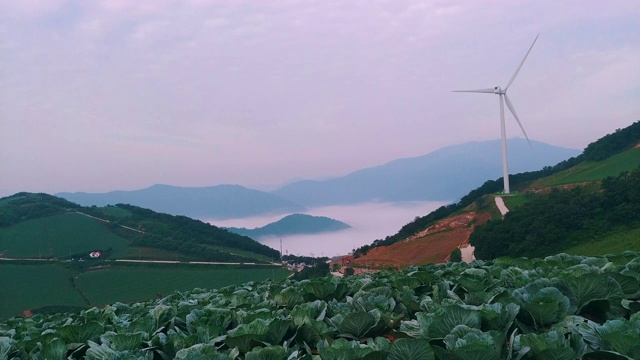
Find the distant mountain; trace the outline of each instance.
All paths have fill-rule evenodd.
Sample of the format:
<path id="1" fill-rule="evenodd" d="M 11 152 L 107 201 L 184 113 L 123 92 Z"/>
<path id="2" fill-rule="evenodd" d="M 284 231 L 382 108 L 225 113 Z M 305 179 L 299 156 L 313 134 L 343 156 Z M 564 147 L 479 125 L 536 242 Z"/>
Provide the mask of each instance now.
<path id="1" fill-rule="evenodd" d="M 101 206 L 117 204 L 129 204 L 151 209 L 155 211 L 175 215 L 183 215 L 195 218 L 214 218 L 219 219 L 240 218 L 269 213 L 287 213 L 303 211 L 304 207 L 293 203 L 276 195 L 235 185 L 222 185 L 207 187 L 180 187 L 165 185 L 155 185 L 145 189 L 132 191 L 114 191 L 106 193 L 59 193 L 55 195 L 84 206 Z"/>
<path id="2" fill-rule="evenodd" d="M 292 214 L 277 221 L 269 224 L 263 227 L 253 229 L 239 228 L 225 228 L 229 231 L 238 234 L 248 236 L 255 239 L 264 236 L 281 236 L 299 234 L 313 234 L 317 233 L 338 231 L 350 228 L 350 225 L 343 222 L 326 217 L 318 216 L 314 216 L 303 214 Z"/>
<path id="3" fill-rule="evenodd" d="M 308 206 L 317 206 L 377 201 L 454 200 L 466 194 L 468 190 L 479 186 L 487 179 L 492 179 L 502 175 L 501 152 L 500 140 L 473 142 L 443 148 L 420 157 L 398 159 L 383 165 L 360 170 L 342 177 L 321 181 L 300 181 L 282 187 L 271 193 L 294 202 Z M 510 172 L 511 174 L 541 169 L 580 154 L 579 150 L 558 147 L 533 140 L 531 148 L 525 139 L 515 138 L 508 140 L 508 149 Z"/>
<path id="4" fill-rule="evenodd" d="M 269 193 L 246 188 L 238 185 L 220 185 L 208 187 L 180 187 L 165 185 L 155 185 L 145 189 L 132 191 L 114 191 L 106 193 L 59 193 L 55 195 L 84 206 L 102 206 L 121 203 L 134 205 L 165 213 L 200 218 L 226 219 L 247 217 L 271 213 L 287 214 L 304 211 L 306 207 L 340 204 L 349 204 L 373 201 L 388 201 L 455 200 L 466 194 L 467 189 L 478 187 L 487 179 L 495 178 L 502 175 L 500 140 L 475 142 L 447 147 L 419 157 L 398 159 L 383 165 L 359 170 L 342 177 L 313 181 L 299 181 L 289 184 Z M 550 145 L 532 140 L 532 147 L 523 139 L 510 139 L 508 143 L 510 170 L 512 174 L 540 169 L 577 155 L 580 151 Z"/>

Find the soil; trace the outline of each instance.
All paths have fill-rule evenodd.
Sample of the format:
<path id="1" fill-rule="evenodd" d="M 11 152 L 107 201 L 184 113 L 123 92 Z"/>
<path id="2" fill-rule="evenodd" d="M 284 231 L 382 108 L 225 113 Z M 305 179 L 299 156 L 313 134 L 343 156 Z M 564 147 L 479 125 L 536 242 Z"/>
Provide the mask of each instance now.
<path id="1" fill-rule="evenodd" d="M 467 212 L 462 214 L 443 219 L 425 230 L 400 242 L 387 246 L 383 246 L 372 249 L 365 255 L 358 258 L 352 262 L 358 266 L 381 268 L 389 267 L 396 268 L 405 267 L 411 265 L 421 265 L 446 262 L 450 254 L 454 249 L 466 246 L 469 242 L 469 238 L 475 226 L 486 222 L 491 218 L 488 213 Z"/>

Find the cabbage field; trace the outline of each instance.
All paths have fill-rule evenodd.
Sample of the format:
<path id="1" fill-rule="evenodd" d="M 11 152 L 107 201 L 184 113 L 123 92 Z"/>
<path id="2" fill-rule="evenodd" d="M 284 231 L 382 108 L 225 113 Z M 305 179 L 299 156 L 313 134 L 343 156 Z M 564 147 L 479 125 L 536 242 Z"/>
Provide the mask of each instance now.
<path id="1" fill-rule="evenodd" d="M 196 289 L 188 292 L 178 292 L 158 300 L 130 304 L 118 303 L 73 314 L 13 318 L 0 323 L 0 359 L 80 359 L 227 359 L 392 360 L 595 359 L 640 359 L 640 253 L 626 253 L 601 257 L 585 257 L 560 254 L 543 259 L 507 258 L 471 263 L 453 263 L 410 268 L 401 272 L 383 272 L 373 275 L 340 278 L 328 277 L 301 281 L 255 282 L 213 290 Z"/>

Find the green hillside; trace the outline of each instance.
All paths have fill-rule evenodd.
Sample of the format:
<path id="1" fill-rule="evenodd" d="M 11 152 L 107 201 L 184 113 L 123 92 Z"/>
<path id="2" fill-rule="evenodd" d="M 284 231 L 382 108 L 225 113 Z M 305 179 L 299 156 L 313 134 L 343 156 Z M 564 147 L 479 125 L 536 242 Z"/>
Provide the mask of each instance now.
<path id="1" fill-rule="evenodd" d="M 78 258 L 87 258 L 91 251 L 102 251 L 102 257 L 111 259 L 135 257 L 136 252 L 128 250 L 129 247 L 157 249 L 159 257 L 154 260 L 174 260 L 178 257 L 204 261 L 227 262 L 266 262 L 279 256 L 278 252 L 247 237 L 237 235 L 211 225 L 185 217 L 162 214 L 134 206 L 122 204 L 103 207 L 83 207 L 53 196 L 41 194 L 20 193 L 0 200 L 0 257 L 13 258 L 48 258 L 55 259 Z"/>
<path id="2" fill-rule="evenodd" d="M 511 211 L 501 221 L 492 221 L 476 228 L 470 239 L 475 248 L 476 258 L 489 259 L 501 256 L 545 256 L 559 252 L 581 255 L 601 255 L 611 253 L 620 253 L 627 250 L 640 251 L 640 147 L 640 121 L 624 129 L 619 129 L 590 144 L 578 158 L 579 162 L 568 168 L 531 182 L 520 188 L 520 194 L 505 197 L 505 202 Z"/>
<path id="3" fill-rule="evenodd" d="M 0 228 L 0 247 L 4 257 L 19 258 L 64 258 L 97 250 L 105 251 L 111 249 L 111 256 L 115 258 L 120 257 L 124 250 L 129 244 L 128 240 L 113 233 L 101 222 L 89 217 L 73 212 L 69 212 L 36 219 L 27 220 L 11 226 Z"/>
<path id="4" fill-rule="evenodd" d="M 625 171 L 631 171 L 640 166 L 640 148 L 635 148 L 612 156 L 604 160 L 592 162 L 588 161 L 583 162 L 571 168 L 545 178 L 536 183 L 536 187 L 551 186 L 556 186 L 566 184 L 589 182 L 598 181 L 609 176 L 616 176 Z"/>
<path id="5" fill-rule="evenodd" d="M 547 218 L 550 212 L 546 202 L 553 201 L 545 194 L 552 190 L 559 191 L 579 185 L 584 193 L 575 197 L 598 197 L 597 192 L 601 191 L 601 183 L 604 179 L 617 177 L 619 181 L 625 181 L 622 175 L 640 167 L 640 121 L 636 121 L 626 128 L 617 130 L 589 144 L 581 155 L 537 171 L 510 175 L 510 181 L 513 189 L 520 193 L 505 198 L 506 205 L 513 210 L 505 218 L 505 223 L 514 225 L 500 230 L 494 228 L 508 226 L 494 222 L 476 228 L 475 243 L 492 244 L 493 233 L 508 245 L 498 251 L 504 253 L 506 248 L 513 248 L 504 255 L 519 256 L 526 256 L 551 254 L 564 246 L 568 249 L 585 249 L 579 244 L 587 242 L 594 243 L 600 241 L 599 246 L 603 248 L 616 249 L 621 248 L 616 244 L 628 237 L 626 233 L 635 229 L 636 225 L 623 218 L 618 219 L 610 215 L 604 220 L 605 215 L 580 213 L 582 220 L 564 216 L 564 204 L 558 203 L 555 216 L 544 222 L 539 219 Z M 394 244 L 422 231 L 438 221 L 462 212 L 486 208 L 487 197 L 500 192 L 503 186 L 503 178 L 487 181 L 481 186 L 471 191 L 457 202 L 440 208 L 405 225 L 395 234 L 356 249 L 355 256 L 365 254 L 372 248 Z M 640 184 L 630 183 L 628 194 L 618 194 L 621 212 L 627 208 L 636 209 L 634 189 L 640 188 Z M 526 252 L 524 248 L 518 247 L 517 243 L 532 243 L 549 241 L 550 247 L 538 247 L 532 252 Z M 539 228 L 545 229 L 545 240 L 537 239 L 531 234 L 524 238 L 524 226 L 532 226 L 536 236 L 540 236 Z M 526 219 L 526 216 L 517 216 L 524 213 L 536 220 L 535 225 L 523 223 L 516 225 L 514 218 Z M 539 212 L 533 212 L 529 203 L 533 197 L 537 199 Z M 604 200 L 594 200 L 590 205 L 600 206 L 601 202 L 615 206 Z M 560 239 L 560 233 L 567 234 L 571 239 L 564 238 L 559 242 L 551 239 Z M 551 224 L 555 224 L 563 230 L 553 229 Z M 596 255 L 601 254 L 586 251 L 584 254 Z M 488 253 L 480 256 L 499 256 Z M 484 245 L 480 245 L 480 255 L 483 251 Z M 603 220 L 606 225 L 598 226 Z M 588 216 L 596 216 L 593 220 Z M 638 244 L 639 240 L 631 243 Z"/>
<path id="6" fill-rule="evenodd" d="M 174 292 L 189 290 L 196 287 L 213 288 L 267 278 L 282 279 L 288 275 L 287 270 L 270 264 L 280 253 L 247 237 L 238 235 L 205 223 L 181 216 L 172 216 L 129 205 L 98 207 L 82 207 L 59 198 L 45 194 L 20 193 L 0 200 L 0 318 L 15 316 L 27 310 L 37 314 L 81 309 L 117 301 L 139 301 Z M 96 250 L 102 254 L 94 260 L 88 255 Z"/>
<path id="7" fill-rule="evenodd" d="M 586 250 L 584 245 L 589 243 L 593 249 L 598 248 L 604 253 L 619 252 L 626 250 L 640 250 L 640 240 L 626 242 L 628 247 L 620 247 L 620 237 L 640 227 L 640 167 L 630 173 L 624 172 L 617 176 L 602 179 L 598 187 L 577 187 L 567 190 L 553 189 L 549 192 L 528 192 L 523 195 L 527 202 L 512 210 L 501 220 L 492 221 L 482 226 L 477 227 L 471 236 L 471 243 L 475 248 L 476 259 L 491 259 L 502 256 L 518 257 L 523 255 L 542 257 L 572 248 L 576 252 L 581 249 Z M 602 246 L 605 240 L 614 244 Z"/>

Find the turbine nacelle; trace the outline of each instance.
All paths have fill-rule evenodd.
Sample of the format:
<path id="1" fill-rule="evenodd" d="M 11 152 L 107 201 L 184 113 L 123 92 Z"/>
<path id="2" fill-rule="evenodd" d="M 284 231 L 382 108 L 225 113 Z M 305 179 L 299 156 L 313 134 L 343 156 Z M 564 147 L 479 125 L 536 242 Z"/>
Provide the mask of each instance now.
<path id="1" fill-rule="evenodd" d="M 496 86 L 495 88 L 494 86 L 494 93 L 497 94 L 505 94 L 506 92 L 506 90 L 502 90 L 500 86 Z"/>

